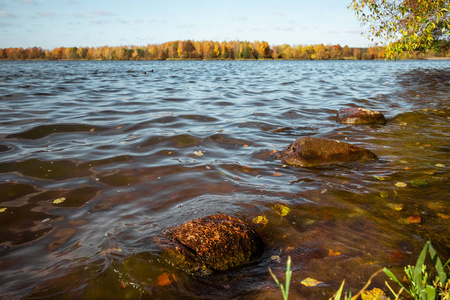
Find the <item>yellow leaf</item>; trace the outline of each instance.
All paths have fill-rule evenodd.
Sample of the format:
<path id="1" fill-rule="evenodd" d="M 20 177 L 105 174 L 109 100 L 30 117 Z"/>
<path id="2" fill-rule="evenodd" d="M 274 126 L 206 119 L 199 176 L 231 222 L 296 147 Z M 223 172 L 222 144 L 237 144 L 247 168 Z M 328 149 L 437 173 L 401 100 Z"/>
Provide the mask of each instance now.
<path id="1" fill-rule="evenodd" d="M 271 259 L 278 262 L 279 264 L 281 261 L 281 260 L 280 256 L 276 255 L 272 255 L 274 256 L 271 256 Z"/>
<path id="2" fill-rule="evenodd" d="M 271 208 L 274 210 L 281 216 L 285 216 L 290 212 L 290 208 L 289 208 L 286 206 L 279 204 L 278 204 Z"/>
<path id="3" fill-rule="evenodd" d="M 406 183 L 402 182 L 397 182 L 395 185 L 395 186 L 400 187 L 405 187 L 408 185 Z"/>
<path id="4" fill-rule="evenodd" d="M 264 216 L 259 216 L 255 217 L 252 221 L 253 223 L 258 224 L 266 225 L 268 223 L 268 219 Z"/>
<path id="5" fill-rule="evenodd" d="M 280 173 L 273 173 L 272 176 L 277 177 L 279 177 L 283 175 Z"/>
<path id="6" fill-rule="evenodd" d="M 436 214 L 441 218 L 446 220 L 450 220 L 450 215 L 445 214 L 441 213 Z"/>
<path id="7" fill-rule="evenodd" d="M 309 277 L 301 281 L 301 284 L 308 287 L 313 287 L 318 285 L 324 282 L 320 281 L 319 281 L 315 279 L 311 278 L 310 279 Z"/>
<path id="8" fill-rule="evenodd" d="M 53 204 L 58 204 L 62 203 L 67 199 L 64 197 L 60 197 L 62 198 L 58 198 L 53 201 Z"/>
<path id="9" fill-rule="evenodd" d="M 340 256 L 341 254 L 341 252 L 332 250 L 329 250 L 328 256 Z"/>
<path id="10" fill-rule="evenodd" d="M 202 151 L 200 150 L 198 151 L 194 151 L 194 154 L 197 156 L 203 156 L 204 155 Z"/>
<path id="11" fill-rule="evenodd" d="M 437 167 L 445 168 L 445 166 L 446 165 L 442 164 L 439 163 L 434 165 Z"/>
<path id="12" fill-rule="evenodd" d="M 377 300 L 386 299 L 385 293 L 380 289 L 379 288 L 375 288 L 369 291 L 364 291 L 361 295 L 362 299 L 365 300 Z"/>
<path id="13" fill-rule="evenodd" d="M 0 213 L 2 213 L 6 211 L 8 209 L 6 208 L 0 208 Z"/>
<path id="14" fill-rule="evenodd" d="M 392 208 L 397 211 L 401 211 L 404 207 L 404 205 L 402 204 L 394 204 Z"/>

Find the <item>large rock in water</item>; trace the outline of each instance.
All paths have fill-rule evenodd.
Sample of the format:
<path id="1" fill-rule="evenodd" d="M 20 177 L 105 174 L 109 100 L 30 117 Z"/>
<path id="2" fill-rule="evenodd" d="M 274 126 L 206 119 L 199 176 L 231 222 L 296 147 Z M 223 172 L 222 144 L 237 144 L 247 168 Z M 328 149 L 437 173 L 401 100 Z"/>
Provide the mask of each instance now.
<path id="1" fill-rule="evenodd" d="M 339 164 L 356 161 L 360 161 L 360 162 L 377 160 L 377 156 L 369 150 L 340 141 L 322 138 L 308 137 L 302 137 L 289 145 L 287 149 L 282 153 L 281 158 L 284 164 L 302 167 L 313 167 L 326 165 Z"/>
<path id="2" fill-rule="evenodd" d="M 202 274 L 208 274 L 208 271 L 223 271 L 235 267 L 253 262 L 261 256 L 264 250 L 264 243 L 257 233 L 249 226 L 239 219 L 220 213 L 190 221 L 175 227 L 167 229 L 164 234 L 173 241 L 180 245 L 181 249 L 177 248 L 178 254 L 189 252 L 187 256 L 183 257 L 183 262 L 187 259 L 196 260 L 198 264 L 190 262 L 188 266 L 183 268 L 187 271 L 194 274 L 198 271 L 203 271 Z M 198 270 L 193 270 L 194 266 Z"/>
<path id="3" fill-rule="evenodd" d="M 348 108 L 342 109 L 337 113 L 337 118 L 340 123 L 349 124 L 380 124 L 384 125 L 386 122 L 384 115 L 380 112 L 374 111 L 368 109 L 362 108 Z"/>

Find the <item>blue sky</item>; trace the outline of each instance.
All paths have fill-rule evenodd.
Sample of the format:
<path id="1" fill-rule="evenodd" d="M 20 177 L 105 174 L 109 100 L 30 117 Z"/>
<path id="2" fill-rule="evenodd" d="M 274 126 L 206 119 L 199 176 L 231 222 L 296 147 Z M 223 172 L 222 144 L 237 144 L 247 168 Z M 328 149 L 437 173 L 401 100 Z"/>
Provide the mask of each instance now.
<path id="1" fill-rule="evenodd" d="M 361 36 L 362 29 L 353 12 L 346 8 L 352 0 L 286 0 L 282 1 L 226 0 L 219 1 L 175 0 L 106 0 L 0 0 L 0 48 L 15 47 L 30 47 L 37 46 L 47 49 L 63 46 L 95 46 L 144 45 L 175 40 L 210 40 L 219 41 L 230 40 L 267 41 L 270 45 L 293 44 L 338 44 L 356 47 L 364 47 L 370 44 L 368 40 Z"/>

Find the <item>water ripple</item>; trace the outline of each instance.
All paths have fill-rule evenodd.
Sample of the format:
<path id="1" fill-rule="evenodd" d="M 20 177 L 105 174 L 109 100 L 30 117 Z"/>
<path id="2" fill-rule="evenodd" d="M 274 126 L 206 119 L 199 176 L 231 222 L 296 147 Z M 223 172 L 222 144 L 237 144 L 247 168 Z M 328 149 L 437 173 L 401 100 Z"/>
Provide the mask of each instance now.
<path id="1" fill-rule="evenodd" d="M 6 208 L 0 215 L 0 277 L 9 279 L 0 292 L 0 298 L 52 297 L 65 290 L 74 298 L 141 297 L 140 291 L 174 298 L 217 297 L 227 299 L 251 296 L 263 298 L 271 294 L 265 287 L 273 285 L 266 267 L 281 271 L 281 266 L 270 257 L 291 255 L 295 269 L 294 283 L 310 276 L 325 281 L 326 285 L 304 297 L 311 299 L 330 297 L 345 276 L 352 287 L 360 287 L 360 278 L 369 278 L 374 269 L 388 265 L 401 266 L 412 262 L 408 253 L 420 251 L 424 241 L 430 238 L 444 257 L 450 253 L 448 237 L 438 233 L 450 231 L 446 218 L 450 214 L 448 169 L 450 111 L 448 104 L 450 64 L 446 61 L 374 62 L 338 61 L 256 61 L 68 62 L 0 62 L 0 208 Z M 155 241 L 164 229 L 187 220 L 221 211 L 236 216 L 250 223 L 255 217 L 265 215 L 269 221 L 267 225 L 253 224 L 267 245 L 263 258 L 254 265 L 201 279 L 187 277 L 161 259 L 161 246 Z M 311 169 L 284 166 L 276 154 L 301 136 L 327 137 L 365 147 L 377 154 L 379 163 Z M 338 109 L 359 106 L 383 112 L 389 121 L 386 125 L 352 126 L 336 123 Z M 176 274 L 178 281 L 167 287 L 157 286 L 156 281 L 162 270 Z M 289 215 L 280 216 L 275 208 L 276 204 L 290 207 Z M 418 214 L 424 221 L 420 224 L 407 224 L 407 217 Z M 297 285 L 293 285 L 294 294 L 305 292 Z M 396 182 L 407 182 L 407 188 L 397 188 Z M 144 273 L 134 262 L 146 263 Z M 343 255 L 328 257 L 330 249 Z M 414 186 L 413 182 L 426 182 L 425 186 Z M 67 289 L 75 281 L 78 289 Z"/>

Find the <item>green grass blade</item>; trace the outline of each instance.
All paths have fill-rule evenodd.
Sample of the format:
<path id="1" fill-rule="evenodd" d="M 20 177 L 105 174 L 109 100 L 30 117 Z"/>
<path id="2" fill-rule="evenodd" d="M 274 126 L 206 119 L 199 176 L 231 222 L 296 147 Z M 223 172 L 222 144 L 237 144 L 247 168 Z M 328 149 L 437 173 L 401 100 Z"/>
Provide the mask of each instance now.
<path id="1" fill-rule="evenodd" d="M 435 250 L 430 243 L 429 250 L 430 256 L 432 260 L 436 270 L 438 274 L 439 280 L 444 286 L 447 280 L 447 274 L 445 273 L 444 266 L 443 266 L 441 261 Z"/>
<path id="2" fill-rule="evenodd" d="M 283 296 L 283 299 L 286 300 L 288 299 L 288 296 L 284 288 L 283 284 L 280 284 L 280 288 Z"/>
<path id="3" fill-rule="evenodd" d="M 422 266 L 425 264 L 426 254 L 429 247 L 430 243 L 431 242 L 427 241 L 418 258 L 416 264 L 414 272 L 414 277 L 416 277 L 416 274 L 421 275 Z"/>
<path id="4" fill-rule="evenodd" d="M 445 268 L 450 262 L 450 258 L 444 265 L 443 267 Z"/>
<path id="5" fill-rule="evenodd" d="M 414 297 L 412 293 L 407 289 L 403 286 L 403 285 L 389 269 L 385 268 L 383 270 L 388 277 L 396 283 L 412 297 Z"/>
<path id="6" fill-rule="evenodd" d="M 269 268 L 269 272 L 274 280 L 279 287 L 280 285 L 280 283 L 277 278 L 273 273 L 270 267 Z"/>
<path id="7" fill-rule="evenodd" d="M 291 258 L 292 257 L 288 256 L 286 272 L 286 279 L 285 283 L 286 287 L 285 286 L 286 297 L 285 295 L 284 300 L 286 300 L 288 299 L 290 283 L 291 278 L 292 274 L 292 271 L 290 270 L 291 262 Z"/>
<path id="8" fill-rule="evenodd" d="M 276 283 L 279 287 L 283 296 L 283 298 L 284 300 L 288 300 L 289 288 L 292 272 L 291 270 L 290 272 L 290 266 L 291 260 L 289 256 L 288 258 L 286 274 L 286 288 L 281 284 L 275 275 L 272 271 L 270 267 L 269 268 L 269 272 Z"/>
<path id="9" fill-rule="evenodd" d="M 344 279 L 338 291 L 337 292 L 335 297 L 334 300 L 340 300 L 342 293 L 345 282 L 345 279 Z"/>
<path id="10" fill-rule="evenodd" d="M 431 241 L 427 241 L 417 260 L 416 265 L 413 272 L 413 282 L 415 283 L 415 287 L 414 289 L 417 295 L 421 295 L 422 299 L 426 299 L 425 287 L 423 285 L 423 278 L 422 269 L 425 264 L 426 255 Z"/>

